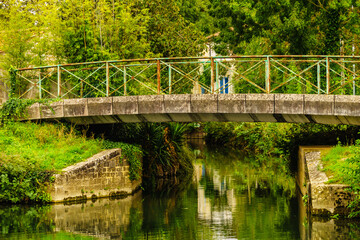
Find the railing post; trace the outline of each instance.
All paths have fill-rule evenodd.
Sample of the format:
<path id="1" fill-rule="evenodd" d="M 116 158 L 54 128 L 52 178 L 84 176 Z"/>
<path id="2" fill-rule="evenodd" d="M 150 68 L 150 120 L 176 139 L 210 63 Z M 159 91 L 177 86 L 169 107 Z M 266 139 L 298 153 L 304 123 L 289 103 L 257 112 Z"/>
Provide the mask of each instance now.
<path id="1" fill-rule="evenodd" d="M 172 78 L 171 71 L 172 73 L 171 68 L 171 64 L 169 64 L 169 94 L 173 93 L 172 92 Z"/>
<path id="2" fill-rule="evenodd" d="M 124 72 L 123 70 L 124 75 L 123 75 L 124 89 L 124 96 L 128 95 L 127 94 L 126 83 L 127 83 L 126 72 L 126 66 L 124 66 Z"/>
<path id="3" fill-rule="evenodd" d="M 216 61 L 215 64 L 216 68 L 214 69 L 216 69 L 215 80 L 216 84 L 217 82 L 216 87 L 216 91 L 214 92 L 219 91 L 218 93 L 222 92 L 220 90 L 219 75 L 219 70 L 218 61 Z"/>
<path id="4" fill-rule="evenodd" d="M 321 74 L 320 69 L 321 71 L 320 67 L 320 63 L 318 61 L 317 66 L 317 82 L 318 94 L 320 94 L 321 87 L 320 83 L 321 85 L 321 76 L 320 72 Z"/>
<path id="5" fill-rule="evenodd" d="M 106 97 L 109 97 L 109 64 L 110 63 L 106 62 Z"/>
<path id="6" fill-rule="evenodd" d="M 326 57 L 326 94 L 329 94 L 330 90 L 330 66 L 329 57 Z"/>
<path id="7" fill-rule="evenodd" d="M 160 60 L 157 60 L 157 94 L 160 94 L 161 80 L 161 69 Z"/>
<path id="8" fill-rule="evenodd" d="M 61 97 L 61 72 L 60 65 L 58 65 L 57 68 L 57 86 L 58 84 L 57 95 L 60 99 Z"/>
<path id="9" fill-rule="evenodd" d="M 214 73 L 214 60 L 215 59 L 211 58 L 211 92 L 213 95 L 214 91 L 214 76 L 215 78 Z"/>
<path id="10" fill-rule="evenodd" d="M 266 80 L 265 84 L 265 87 L 266 93 L 270 93 L 270 75 L 271 77 L 270 70 L 270 58 L 268 55 L 265 63 L 265 72 L 266 74 L 265 79 L 266 77 L 265 82 Z"/>
<path id="11" fill-rule="evenodd" d="M 344 58 L 340 58 L 341 63 L 340 67 L 341 65 L 341 81 L 342 89 L 339 90 L 341 90 L 341 94 L 344 94 L 345 92 L 343 87 L 344 83 L 345 83 L 345 75 L 344 70 L 345 66 L 344 62 Z M 340 55 L 343 56 L 344 54 L 344 40 L 342 39 L 340 39 Z"/>
<path id="12" fill-rule="evenodd" d="M 39 99 L 42 99 L 42 93 L 41 78 L 41 70 L 39 70 L 39 82 L 38 87 L 39 85 Z"/>
<path id="13" fill-rule="evenodd" d="M 355 63 L 353 63 L 353 95 L 356 95 L 356 89 L 355 78 L 355 74 L 354 74 L 356 70 Z"/>

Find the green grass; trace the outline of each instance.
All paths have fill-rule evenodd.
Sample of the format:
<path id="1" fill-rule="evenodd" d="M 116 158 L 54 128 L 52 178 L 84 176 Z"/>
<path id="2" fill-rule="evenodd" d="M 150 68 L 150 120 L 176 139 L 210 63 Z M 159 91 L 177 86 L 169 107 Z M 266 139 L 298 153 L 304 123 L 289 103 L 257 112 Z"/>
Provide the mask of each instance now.
<path id="1" fill-rule="evenodd" d="M 322 161 L 324 164 L 326 173 L 331 173 L 329 183 L 339 183 L 346 184 L 350 186 L 349 190 L 353 193 L 354 199 L 350 202 L 349 207 L 351 211 L 348 217 L 360 217 L 360 140 L 356 140 L 356 146 L 347 146 L 347 147 L 339 145 L 333 148 L 326 154 L 322 157 Z"/>
<path id="2" fill-rule="evenodd" d="M 13 161 L 25 163 L 33 165 L 42 170 L 58 170 L 84 160 L 103 150 L 104 148 L 101 140 L 93 139 L 88 139 L 76 132 L 73 128 L 58 124 L 42 124 L 13 122 L 0 127 L 0 158 L 3 163 L 13 162 Z"/>
<path id="3" fill-rule="evenodd" d="M 116 148 L 121 148 L 123 153 L 129 161 L 130 165 L 130 180 L 138 179 L 142 170 L 141 163 L 142 151 L 139 147 L 129 144 L 118 142 L 112 142 L 101 139 L 87 138 L 84 133 L 77 132 L 73 127 L 62 124 L 53 124 L 49 123 L 37 124 L 29 122 L 16 122 L 11 121 L 0 126 L 0 202 L 46 202 L 50 200 L 47 190 L 53 178 L 53 174 L 66 167 L 82 161 L 105 149 Z"/>
<path id="4" fill-rule="evenodd" d="M 324 150 L 321 152 L 323 167 L 323 171 L 325 172 L 329 179 L 328 183 L 336 183 L 351 184 L 351 176 L 348 171 L 355 167 L 354 163 L 349 162 L 348 159 L 354 156 L 356 149 L 360 149 L 360 146 L 344 146 L 338 145 L 328 150 Z"/>

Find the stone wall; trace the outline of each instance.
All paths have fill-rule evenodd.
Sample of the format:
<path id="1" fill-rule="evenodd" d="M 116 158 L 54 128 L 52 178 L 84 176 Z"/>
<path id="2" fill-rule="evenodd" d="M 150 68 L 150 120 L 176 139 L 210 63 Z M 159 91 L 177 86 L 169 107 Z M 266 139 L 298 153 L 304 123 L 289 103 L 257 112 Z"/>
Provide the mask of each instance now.
<path id="1" fill-rule="evenodd" d="M 105 197 L 109 196 L 113 197 L 121 195 L 128 195 L 134 193 L 140 186 L 142 180 L 130 181 L 129 176 L 129 164 L 128 162 L 121 153 L 121 149 L 114 149 L 110 150 L 106 150 L 84 161 L 68 167 L 62 170 L 60 174 L 55 175 L 55 180 L 50 191 L 51 198 L 53 202 L 72 201 L 82 201 L 86 199 L 95 199 L 101 197 Z"/>
<path id="2" fill-rule="evenodd" d="M 299 170 L 297 176 L 297 183 L 302 195 L 308 197 L 309 211 L 314 215 L 332 215 L 336 214 L 345 215 L 349 213 L 348 205 L 353 198 L 352 194 L 348 190 L 348 186 L 343 184 L 328 184 L 328 178 L 325 173 L 321 170 L 323 167 L 321 163 L 321 147 L 317 148 L 311 147 L 301 147 L 299 155 Z"/>

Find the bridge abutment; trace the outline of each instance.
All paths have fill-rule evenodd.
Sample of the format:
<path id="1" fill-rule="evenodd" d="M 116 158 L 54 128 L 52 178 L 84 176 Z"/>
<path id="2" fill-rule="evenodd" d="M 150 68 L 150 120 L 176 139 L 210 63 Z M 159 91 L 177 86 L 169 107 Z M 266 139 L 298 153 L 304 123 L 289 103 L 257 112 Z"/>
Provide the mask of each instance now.
<path id="1" fill-rule="evenodd" d="M 106 150 L 97 154 L 83 162 L 81 162 L 63 169 L 61 173 L 55 175 L 55 180 L 50 191 L 51 199 L 53 202 L 82 201 L 87 199 L 112 196 L 114 197 L 120 195 L 129 195 L 135 192 L 140 187 L 141 179 L 132 181 L 129 178 L 129 170 L 130 166 L 126 158 L 122 154 L 120 149 L 114 149 L 110 150 Z"/>

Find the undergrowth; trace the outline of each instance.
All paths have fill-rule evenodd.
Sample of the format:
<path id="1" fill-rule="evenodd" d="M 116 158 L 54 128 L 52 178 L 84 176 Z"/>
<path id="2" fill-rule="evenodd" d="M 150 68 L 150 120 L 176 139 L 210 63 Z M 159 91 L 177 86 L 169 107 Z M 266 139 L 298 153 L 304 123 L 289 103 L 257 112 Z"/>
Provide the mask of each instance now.
<path id="1" fill-rule="evenodd" d="M 147 178 L 165 178 L 177 175 L 178 176 L 192 174 L 193 170 L 192 164 L 188 155 L 184 149 L 184 134 L 187 129 L 187 125 L 176 123 L 138 123 L 136 124 L 124 124 L 104 125 L 90 126 L 89 132 L 95 133 L 96 136 L 104 136 L 105 138 L 115 142 L 125 142 L 140 145 L 143 151 L 143 176 Z"/>
<path id="2" fill-rule="evenodd" d="M 291 171 L 295 171 L 297 165 L 298 147 L 301 145 L 336 145 L 339 141 L 350 144 L 354 143 L 356 138 L 360 138 L 358 126 L 336 125 L 304 124 L 276 123 L 206 123 L 204 129 L 206 136 L 206 144 L 233 147 L 254 153 L 263 156 L 265 160 L 267 156 L 276 156 L 284 165 L 288 165 Z M 258 161 L 262 159 L 260 157 Z"/>

